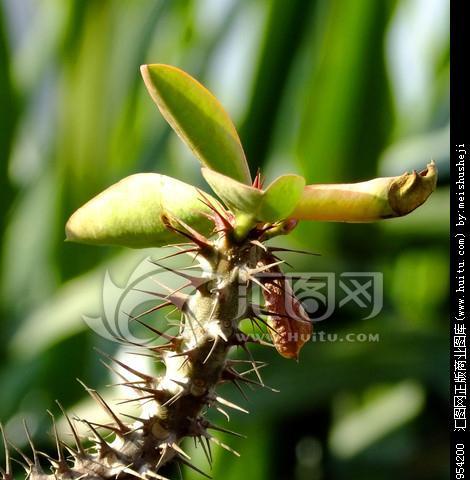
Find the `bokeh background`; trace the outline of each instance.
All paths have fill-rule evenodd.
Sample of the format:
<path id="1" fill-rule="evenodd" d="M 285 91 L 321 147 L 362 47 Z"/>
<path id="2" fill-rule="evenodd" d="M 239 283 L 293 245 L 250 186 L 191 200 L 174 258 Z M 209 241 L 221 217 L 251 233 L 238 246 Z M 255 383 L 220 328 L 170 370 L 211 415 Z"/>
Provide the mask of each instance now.
<path id="1" fill-rule="evenodd" d="M 379 342 L 313 342 L 304 348 L 300 363 L 284 360 L 268 349 L 253 350 L 256 357 L 268 361 L 263 380 L 282 392 L 251 391 L 248 416 L 233 414 L 230 427 L 249 436 L 246 440 L 225 439 L 243 455 L 239 460 L 216 448 L 212 476 L 217 479 L 439 479 L 448 477 L 447 418 L 448 378 L 447 358 L 449 82 L 449 3 L 445 0 L 24 0 L 0 1 L 0 124 L 1 272 L 0 417 L 11 440 L 19 446 L 26 444 L 21 422 L 25 417 L 41 449 L 51 450 L 47 409 L 57 412 L 56 397 L 73 412 L 94 413 L 75 377 L 103 391 L 110 379 L 93 346 L 114 352 L 119 345 L 103 340 L 86 325 L 81 315 L 101 315 L 102 283 L 106 269 L 121 286 L 143 258 L 162 253 L 64 244 L 64 223 L 73 210 L 107 186 L 134 172 L 158 171 L 204 187 L 197 162 L 161 118 L 143 86 L 138 67 L 144 63 L 167 63 L 179 66 L 201 80 L 220 98 L 237 125 L 253 172 L 260 167 L 268 180 L 285 171 L 304 174 L 310 182 L 349 182 L 422 168 L 433 157 L 440 171 L 438 188 L 426 205 L 407 217 L 372 225 L 304 224 L 278 244 L 321 252 L 322 257 L 289 257 L 293 270 L 318 272 L 375 271 L 384 273 L 384 308 L 378 317 L 364 321 L 359 307 L 342 309 L 316 329 L 330 334 L 379 333 Z M 209 471 L 200 451 L 192 451 L 198 465 Z M 202 478 L 192 472 L 185 472 L 185 479 Z M 238 400 L 237 391 L 225 395 Z"/>

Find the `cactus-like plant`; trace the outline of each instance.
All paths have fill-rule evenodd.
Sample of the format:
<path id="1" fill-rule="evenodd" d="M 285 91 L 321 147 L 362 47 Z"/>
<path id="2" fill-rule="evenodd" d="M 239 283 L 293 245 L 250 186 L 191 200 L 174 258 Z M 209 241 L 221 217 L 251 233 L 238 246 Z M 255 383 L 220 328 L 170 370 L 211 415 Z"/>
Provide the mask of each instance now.
<path id="1" fill-rule="evenodd" d="M 241 143 L 231 120 L 216 98 L 192 77 L 175 67 L 156 64 L 141 67 L 146 87 L 164 117 L 203 165 L 202 174 L 219 199 L 181 181 L 156 173 L 143 173 L 127 177 L 91 200 L 72 215 L 66 226 L 67 240 L 98 245 L 119 245 L 135 248 L 180 244 L 183 238 L 189 243 L 177 253 L 197 259 L 203 270 L 203 276 L 194 276 L 185 271 L 178 271 L 193 289 L 189 296 L 161 285 L 161 291 L 152 293 L 162 301 L 151 312 L 171 305 L 183 313 L 178 335 L 161 332 L 151 325 L 144 324 L 166 342 L 140 346 L 166 367 L 161 377 L 139 372 L 115 359 L 115 364 L 140 378 L 137 382 L 124 381 L 138 396 L 128 400 L 143 404 L 141 415 L 128 421 L 121 418 L 96 390 L 86 387 L 87 392 L 109 415 L 111 423 L 103 426 L 83 418 L 95 439 L 92 447 L 85 448 L 71 419 L 67 418 L 76 442 L 75 448 L 67 446 L 70 457 L 66 456 L 54 425 L 58 458 L 47 457 L 51 472 L 42 465 L 31 441 L 32 459 L 19 452 L 30 479 L 107 479 L 120 478 L 163 479 L 159 468 L 174 460 L 194 467 L 180 445 L 185 437 L 195 437 L 211 462 L 210 443 L 229 449 L 210 432 L 227 429 L 212 424 L 205 416 L 206 410 L 213 407 L 222 411 L 226 408 L 243 409 L 218 395 L 217 386 L 224 382 L 255 384 L 264 387 L 261 376 L 254 380 L 239 371 L 240 363 L 230 359 L 229 353 L 236 345 L 246 351 L 250 368 L 258 375 L 258 363 L 252 359 L 249 349 L 251 343 L 268 343 L 240 331 L 240 321 L 247 318 L 267 326 L 273 345 L 282 356 L 297 359 L 301 348 L 312 334 L 312 323 L 282 273 L 278 256 L 284 249 L 267 246 L 264 241 L 288 233 L 302 220 L 366 222 L 406 215 L 423 203 L 435 188 L 437 173 L 433 161 L 423 171 L 351 184 L 307 185 L 303 177 L 291 174 L 281 176 L 264 188 L 259 172 L 252 181 Z M 254 284 L 260 287 L 265 299 L 264 306 L 241 303 L 239 297 L 240 285 L 249 293 Z M 7 460 L 2 475 L 5 480 L 13 479 L 8 443 L 2 430 Z M 140 315 L 129 320 L 143 322 Z"/>

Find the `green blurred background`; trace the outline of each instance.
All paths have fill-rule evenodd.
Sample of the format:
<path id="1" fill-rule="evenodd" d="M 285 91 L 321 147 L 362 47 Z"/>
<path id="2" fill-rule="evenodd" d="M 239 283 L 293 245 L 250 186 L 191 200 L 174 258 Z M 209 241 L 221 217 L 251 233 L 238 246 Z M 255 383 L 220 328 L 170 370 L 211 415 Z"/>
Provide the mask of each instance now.
<path id="1" fill-rule="evenodd" d="M 138 68 L 141 63 L 169 63 L 184 69 L 207 85 L 223 103 L 238 126 L 253 173 L 260 166 L 268 180 L 285 171 L 304 174 L 309 182 L 349 182 L 421 168 L 433 157 L 440 171 L 438 188 L 426 205 L 407 217 L 372 225 L 305 224 L 277 244 L 321 252 L 322 257 L 288 257 L 295 270 L 324 272 L 375 271 L 384 273 L 384 308 L 378 317 L 363 322 L 360 308 L 341 309 L 334 317 L 317 325 L 317 329 L 332 334 L 379 333 L 379 342 L 313 342 L 305 347 L 299 364 L 283 359 L 267 348 L 254 351 L 255 357 L 271 362 L 264 372 L 264 381 L 282 392 L 255 391 L 250 394 L 249 416 L 233 415 L 230 428 L 248 434 L 248 440 L 225 439 L 243 455 L 239 460 L 216 448 L 212 475 L 217 479 L 439 479 L 448 477 L 447 419 L 448 377 L 447 363 L 449 80 L 448 0 L 439 0 L 1 0 L 0 15 L 1 277 L 0 417 L 12 441 L 20 446 L 26 443 L 20 422 L 26 418 L 39 446 L 50 450 L 48 409 L 55 410 L 56 397 L 74 413 L 90 409 L 76 376 L 101 389 L 111 381 L 92 346 L 112 351 L 119 347 L 91 332 L 81 315 L 100 315 L 103 275 L 108 268 L 117 284 L 123 284 L 141 259 L 162 253 L 64 244 L 64 223 L 73 210 L 116 180 L 139 171 L 161 172 L 204 187 L 197 162 L 164 122 L 143 87 Z M 200 451 L 192 451 L 197 465 L 209 471 Z M 225 395 L 238 400 L 239 394 L 229 389 Z M 185 479 L 203 478 L 185 471 Z"/>

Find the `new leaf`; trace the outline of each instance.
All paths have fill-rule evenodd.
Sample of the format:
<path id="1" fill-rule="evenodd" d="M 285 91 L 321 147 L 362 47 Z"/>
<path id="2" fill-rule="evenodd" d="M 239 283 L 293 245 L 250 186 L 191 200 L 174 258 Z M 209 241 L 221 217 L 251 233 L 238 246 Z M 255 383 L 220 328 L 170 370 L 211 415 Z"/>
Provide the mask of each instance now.
<path id="1" fill-rule="evenodd" d="M 201 197 L 195 187 L 170 177 L 154 173 L 143 173 L 129 176 L 110 187 L 92 199 L 74 213 L 67 222 L 66 229 L 67 240 L 83 243 L 105 245 L 119 245 L 134 248 L 154 247 L 181 242 L 183 237 L 166 228 L 163 218 L 165 214 L 173 215 L 202 233 L 209 234 L 213 226 L 207 217 L 209 210 L 201 201 Z M 205 194 L 206 198 L 211 196 Z"/>
<path id="2" fill-rule="evenodd" d="M 247 162 L 238 134 L 229 116 L 215 96 L 202 85 L 189 75 L 176 67 L 160 64 L 142 65 L 141 71 L 145 84 L 152 98 L 155 102 L 163 116 L 179 136 L 190 148 L 204 166 L 244 183 L 251 184 L 251 179 Z"/>

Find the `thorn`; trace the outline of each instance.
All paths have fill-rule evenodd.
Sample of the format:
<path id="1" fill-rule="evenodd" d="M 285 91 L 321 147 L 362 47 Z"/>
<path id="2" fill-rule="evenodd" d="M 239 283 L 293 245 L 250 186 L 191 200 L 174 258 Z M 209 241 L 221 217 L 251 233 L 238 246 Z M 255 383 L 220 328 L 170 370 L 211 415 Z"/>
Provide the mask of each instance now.
<path id="1" fill-rule="evenodd" d="M 57 461 L 46 453 L 41 451 L 37 451 L 37 454 L 40 455 L 45 458 L 50 462 L 53 467 L 57 462 Z"/>
<path id="2" fill-rule="evenodd" d="M 280 332 L 270 325 L 263 319 L 257 315 L 253 312 L 253 320 L 261 322 L 264 325 L 270 330 L 277 334 L 277 335 L 281 335 Z"/>
<path id="3" fill-rule="evenodd" d="M 184 320 L 181 324 L 182 326 L 188 324 L 193 336 L 196 343 L 198 341 L 196 333 L 193 326 L 192 319 L 194 319 L 200 328 L 204 333 L 205 329 L 204 327 L 200 322 L 192 313 L 189 309 L 186 313 L 187 313 L 184 318 Z M 180 330 L 181 334 L 183 330 Z"/>
<path id="4" fill-rule="evenodd" d="M 253 372 L 255 372 L 255 368 L 254 367 L 250 369 L 243 372 L 240 372 L 239 374 L 241 378 L 245 378 L 245 376 Z M 259 368 L 263 368 L 269 365 L 268 363 L 264 363 L 256 366 Z"/>
<path id="5" fill-rule="evenodd" d="M 158 248 L 172 248 L 176 247 L 177 248 L 181 248 L 187 246 L 195 246 L 191 243 L 193 242 L 182 242 L 178 243 L 173 243 L 165 245 Z"/>
<path id="6" fill-rule="evenodd" d="M 203 362 L 203 364 L 207 364 L 205 363 L 207 362 L 214 351 L 218 342 L 219 336 L 216 336 L 213 341 L 213 344 L 209 352 Z"/>
<path id="7" fill-rule="evenodd" d="M 172 254 L 167 255 L 156 259 L 157 262 L 160 261 L 168 259 L 179 255 L 193 253 L 193 252 L 197 252 L 200 250 L 197 248 L 188 248 L 190 249 L 181 250 Z M 173 245 L 168 245 L 171 246 Z"/>
<path id="8" fill-rule="evenodd" d="M 203 191 L 198 188 L 196 188 L 199 194 L 210 207 L 208 208 L 215 208 L 215 205 L 219 208 L 224 212 L 226 212 L 225 208 L 223 206 L 218 200 L 214 198 L 210 199 L 207 195 L 206 192 Z"/>
<path id="9" fill-rule="evenodd" d="M 160 351 L 156 351 L 152 353 L 139 352 L 133 351 L 129 351 L 125 353 L 128 353 L 136 356 L 140 356 L 153 359 L 157 362 L 162 362 L 161 356 L 161 352 Z M 150 347 L 146 346 L 145 348 L 148 349 L 152 350 L 156 347 Z"/>
<path id="10" fill-rule="evenodd" d="M 151 331 L 157 335 L 167 340 L 172 341 L 176 340 L 177 338 L 176 336 L 170 335 L 160 331 L 157 329 L 148 325 L 148 324 L 141 321 L 142 320 L 137 320 L 137 322 Z"/>
<path id="11" fill-rule="evenodd" d="M 240 456 L 239 452 L 238 452 L 222 442 L 215 437 L 210 435 L 209 436 L 209 440 L 233 454 L 238 457 L 240 457 Z"/>
<path id="12" fill-rule="evenodd" d="M 268 316 L 272 316 L 286 318 L 293 320 L 295 320 L 294 318 L 286 314 L 284 314 L 267 310 L 258 305 L 252 305 L 253 309 L 254 309 L 258 311 L 262 314 Z"/>
<path id="13" fill-rule="evenodd" d="M 78 452 L 83 456 L 87 455 L 86 454 L 81 444 L 79 435 L 78 434 L 72 422 L 72 421 L 65 411 L 61 404 L 57 399 L 56 402 L 60 409 L 62 413 L 66 419 L 68 423 L 74 438 Z"/>
<path id="14" fill-rule="evenodd" d="M 201 287 L 205 283 L 207 283 L 210 279 L 203 277 L 199 277 L 187 274 L 182 271 L 178 269 L 174 269 L 165 266 L 155 261 L 150 260 L 150 262 L 165 270 L 178 275 L 188 280 L 193 287 L 197 289 Z"/>
<path id="15" fill-rule="evenodd" d="M 169 444 L 170 447 L 184 457 L 189 460 L 191 460 L 191 457 L 185 452 L 179 446 L 176 442 L 172 442 L 174 443 Z"/>
<path id="16" fill-rule="evenodd" d="M 183 396 L 184 396 L 184 392 L 179 392 L 175 394 L 172 397 L 160 406 L 164 407 L 169 406 L 176 402 L 177 401 Z"/>
<path id="17" fill-rule="evenodd" d="M 30 472 L 31 474 L 30 466 L 22 462 L 15 458 L 11 458 L 11 460 L 18 464 L 25 470 L 27 474 L 27 478 L 29 478 Z M 10 444 L 18 453 L 22 454 L 22 452 L 20 450 L 10 443 Z M 12 478 L 14 478 L 13 476 L 12 474 Z"/>
<path id="18" fill-rule="evenodd" d="M 187 387 L 187 384 L 183 382 L 170 378 L 169 379 L 169 380 L 178 385 L 184 389 L 188 388 Z"/>
<path id="19" fill-rule="evenodd" d="M 210 468 L 212 469 L 212 460 L 207 449 L 202 436 L 198 436 L 194 438 L 199 442 L 199 443 L 203 451 L 208 463 Z"/>
<path id="20" fill-rule="evenodd" d="M 215 339 L 219 337 L 226 342 L 228 342 L 228 339 L 224 332 L 223 332 L 219 321 L 211 321 L 209 322 L 208 322 L 206 330 L 210 333 L 211 336 Z M 213 308 L 212 310 L 211 315 L 212 317 L 212 313 L 214 310 Z"/>
<path id="21" fill-rule="evenodd" d="M 271 254 L 272 259 L 279 260 L 279 261 L 282 260 L 280 257 L 272 253 Z M 293 269 L 294 268 L 292 264 L 291 264 L 286 261 L 284 261 L 285 265 L 286 265 Z"/>
<path id="22" fill-rule="evenodd" d="M 202 213 L 206 218 L 214 223 L 214 228 L 212 232 L 215 233 L 220 233 L 230 231 L 234 228 L 229 221 L 219 212 L 209 204 L 202 199 L 198 199 L 202 204 L 210 208 L 213 212 L 212 214 L 208 213 Z"/>
<path id="23" fill-rule="evenodd" d="M 313 252 L 301 250 L 291 249 L 279 247 L 268 247 L 268 251 L 272 253 L 273 252 L 287 252 L 303 254 L 315 256 L 321 256 L 321 254 Z"/>
<path id="24" fill-rule="evenodd" d="M 195 347 L 193 348 L 180 353 L 176 353 L 168 356 L 171 357 L 169 358 L 184 356 L 188 356 L 186 357 L 190 358 L 195 356 L 193 354 L 197 353 L 199 351 L 199 347 Z"/>
<path id="25" fill-rule="evenodd" d="M 172 288 L 166 285 L 155 278 L 154 277 L 150 277 L 152 281 L 161 287 L 168 292 L 169 292 L 165 297 L 166 299 L 167 297 L 170 302 L 171 300 L 171 296 L 175 296 L 177 298 L 188 297 L 190 296 L 182 293 L 181 292 L 182 290 L 190 286 L 192 284 L 190 283 L 184 284 L 177 288 Z"/>
<path id="26" fill-rule="evenodd" d="M 267 385 L 257 382 L 244 376 L 254 371 L 255 370 L 251 369 L 241 374 L 230 368 L 224 370 L 223 375 L 231 381 L 237 384 L 235 382 L 239 381 L 256 386 L 262 387 L 267 389 L 275 393 L 279 393 L 280 391 Z M 260 367 L 266 366 L 265 364 Z"/>
<path id="27" fill-rule="evenodd" d="M 237 437 L 246 439 L 248 437 L 244 435 L 222 427 L 217 426 L 207 421 L 206 420 L 205 425 L 206 428 L 218 431 L 232 435 Z"/>
<path id="28" fill-rule="evenodd" d="M 213 459 L 212 448 L 209 440 L 210 439 L 205 436 L 203 437 L 206 444 L 207 450 L 208 448 L 209 455 L 211 459 L 211 462 L 213 462 Z"/>
<path id="29" fill-rule="evenodd" d="M 100 450 L 99 452 L 101 458 L 107 454 L 105 453 L 114 452 L 114 450 L 99 433 L 95 427 L 92 423 L 84 419 L 81 419 L 82 423 L 83 422 L 90 428 L 94 435 L 100 446 Z"/>
<path id="30" fill-rule="evenodd" d="M 183 310 L 186 303 L 189 297 L 176 291 L 166 295 L 162 293 L 145 290 L 133 289 L 133 290 L 137 291 L 151 295 L 167 300 L 176 307 L 180 310 Z M 160 282 L 153 279 L 158 283 Z"/>
<path id="31" fill-rule="evenodd" d="M 155 469 L 158 471 L 166 455 L 167 450 L 168 448 L 168 444 L 164 443 L 161 447 L 160 457 L 156 465 Z"/>
<path id="32" fill-rule="evenodd" d="M 118 427 L 121 434 L 128 433 L 129 429 L 119 418 L 110 407 L 103 398 L 96 390 L 92 389 L 86 385 L 79 379 L 77 380 L 89 394 L 103 409 L 105 411 L 112 417 Z"/>
<path id="33" fill-rule="evenodd" d="M 148 315 L 154 312 L 167 307 L 173 305 L 171 301 L 167 301 L 162 303 L 143 312 L 136 316 L 132 316 L 132 315 L 125 312 L 123 312 L 124 314 L 128 316 L 131 321 L 136 320 L 146 315 Z"/>
<path id="34" fill-rule="evenodd" d="M 109 430 L 117 434 L 117 435 L 121 435 L 121 433 L 119 429 L 113 425 L 108 425 L 95 422 L 88 421 L 88 423 L 98 428 L 102 428 L 108 430 Z"/>
<path id="35" fill-rule="evenodd" d="M 143 480 L 147 480 L 147 478 L 146 477 L 139 474 L 139 473 L 132 469 L 128 467 L 124 467 L 121 471 L 126 473 L 130 474 L 130 475 Z"/>
<path id="36" fill-rule="evenodd" d="M 256 246 L 257 246 L 262 249 L 262 250 L 266 252 L 268 251 L 268 247 L 258 240 L 250 240 L 249 244 L 250 243 Z"/>
<path id="37" fill-rule="evenodd" d="M 154 395 L 148 395 L 146 396 L 138 397 L 117 402 L 117 405 L 123 405 L 128 403 L 137 402 L 141 402 L 146 403 L 150 401 L 151 400 L 155 400 L 155 399 Z M 121 434 L 119 430 L 120 429 L 115 428 L 114 431 L 117 433 Z"/>
<path id="38" fill-rule="evenodd" d="M 192 464 L 182 457 L 178 457 L 178 460 L 185 465 L 194 470 L 205 477 L 209 479 L 212 479 L 212 477 L 207 474 Z"/>
<path id="39" fill-rule="evenodd" d="M 33 443 L 31 435 L 27 426 L 26 420 L 24 418 L 23 420 L 23 427 L 25 431 L 27 439 L 33 454 L 34 466 L 37 471 L 41 471 L 42 473 L 42 468 L 38 458 L 38 452 L 35 447 Z"/>
<path id="40" fill-rule="evenodd" d="M 227 365 L 246 364 L 248 363 L 251 364 L 253 363 L 251 360 L 241 359 L 228 359 L 226 362 Z M 254 363 L 258 364 L 261 365 L 266 365 L 266 362 L 260 361 L 254 361 Z"/>
<path id="41" fill-rule="evenodd" d="M 252 328 L 253 335 L 255 332 L 255 328 L 259 328 L 258 329 L 262 335 L 264 333 L 260 326 L 258 322 L 252 318 L 249 318 Z"/>
<path id="42" fill-rule="evenodd" d="M 100 355 L 104 356 L 115 363 L 131 373 L 149 383 L 154 381 L 154 378 L 151 376 L 138 371 L 118 360 L 107 353 L 102 351 L 99 349 L 95 347 L 94 350 L 98 352 Z"/>
<path id="43" fill-rule="evenodd" d="M 170 341 L 170 342 L 160 345 L 149 346 L 147 347 L 146 348 L 154 353 L 155 354 L 150 356 L 153 357 L 156 355 L 163 355 L 163 353 L 161 352 L 168 351 L 176 351 L 178 344 L 176 341 Z M 176 340 L 178 340 L 179 342 L 179 340 L 178 336 Z"/>
<path id="44" fill-rule="evenodd" d="M 215 407 L 217 411 L 218 411 L 227 418 L 227 421 L 230 422 L 230 417 L 228 413 L 223 409 L 221 407 L 217 407 L 217 406 Z"/>
<path id="45" fill-rule="evenodd" d="M 37 455 L 41 455 L 46 458 L 52 463 L 53 460 L 47 453 L 41 452 L 35 447 L 25 419 L 23 419 L 23 428 L 26 433 L 26 437 L 28 440 L 29 445 L 33 453 L 33 457 L 34 463 L 30 467 L 30 472 L 40 475 L 44 474 L 41 464 Z"/>
<path id="46" fill-rule="evenodd" d="M 219 403 L 235 410 L 237 410 L 247 414 L 249 414 L 249 411 L 227 400 L 222 397 L 216 395 L 215 400 Z"/>
<path id="47" fill-rule="evenodd" d="M 249 399 L 244 391 L 237 381 L 236 379 L 232 379 L 231 381 L 235 386 L 240 393 L 247 402 L 249 402 Z"/>
<path id="48" fill-rule="evenodd" d="M 126 380 L 123 382 L 105 385 L 108 387 L 129 386 L 141 386 L 141 384 L 145 384 L 146 383 L 141 380 L 139 380 L 133 381 Z"/>
<path id="49" fill-rule="evenodd" d="M 129 387 L 135 390 L 151 394 L 152 394 L 153 398 L 159 402 L 160 402 L 164 401 L 167 396 L 167 395 L 164 391 L 152 388 L 150 388 L 142 386 L 133 385 L 128 383 L 124 383 L 123 386 Z"/>
<path id="50" fill-rule="evenodd" d="M 65 458 L 61 442 L 58 433 L 54 415 L 53 415 L 51 411 L 47 410 L 48 413 L 51 417 L 53 428 L 54 439 L 56 444 L 58 459 L 58 468 L 59 472 L 63 471 L 68 470 L 68 465 L 65 459 Z"/>
<path id="51" fill-rule="evenodd" d="M 170 213 L 168 212 L 161 216 L 161 218 L 166 228 L 179 234 L 187 238 L 192 242 L 198 246 L 202 251 L 213 251 L 213 245 L 208 239 L 198 232 L 181 220 Z M 170 222 L 173 221 L 185 229 L 181 230 L 175 227 Z"/>
<path id="52" fill-rule="evenodd" d="M 109 364 L 104 361 L 105 360 L 99 359 L 100 363 L 112 373 L 119 377 L 125 383 L 130 383 L 130 380 L 123 375 L 119 372 L 113 367 Z"/>
<path id="53" fill-rule="evenodd" d="M 73 458 L 73 459 L 77 459 L 76 458 L 79 453 L 66 444 L 65 442 L 61 441 L 62 445 L 70 454 Z"/>
<path id="54" fill-rule="evenodd" d="M 129 414 L 121 413 L 121 415 L 129 418 L 135 421 L 137 421 L 143 424 L 144 426 L 147 422 L 148 424 L 148 419 L 143 418 L 135 416 Z"/>
<path id="55" fill-rule="evenodd" d="M 260 273 L 282 264 L 286 262 L 282 260 L 278 260 L 280 261 L 273 262 L 269 264 L 249 270 L 250 275 L 255 275 L 259 273 Z"/>
<path id="56" fill-rule="evenodd" d="M 5 470 L 1 469 L 2 476 L 5 480 L 9 480 L 13 478 L 12 474 L 11 465 L 11 460 L 9 452 L 8 444 L 5 432 L 2 424 L 0 422 L 0 431 L 4 446 L 5 464 Z"/>
<path id="57" fill-rule="evenodd" d="M 261 190 L 263 185 L 263 181 L 261 175 L 260 169 L 258 168 L 256 175 L 252 184 L 253 188 L 259 189 Z"/>
<path id="58" fill-rule="evenodd" d="M 250 280 L 255 283 L 263 290 L 268 293 L 270 293 L 269 289 L 261 282 L 255 277 L 250 275 L 248 276 L 249 280 Z"/>
<path id="59" fill-rule="evenodd" d="M 150 470 L 147 470 L 145 473 L 145 474 L 154 478 L 158 480 L 170 480 L 169 478 L 165 477 L 154 472 Z"/>
<path id="60" fill-rule="evenodd" d="M 25 463 L 25 464 L 22 462 L 12 457 L 10 457 L 12 461 L 14 461 L 21 465 L 27 472 L 31 469 L 34 465 L 33 461 L 23 453 L 20 449 L 10 442 L 7 443 L 21 456 Z"/>
<path id="61" fill-rule="evenodd" d="M 245 344 L 242 344 L 242 349 L 246 352 L 250 359 L 252 363 L 253 370 L 255 373 L 259 381 L 263 386 L 264 384 L 256 364 L 250 351 Z"/>
<path id="62" fill-rule="evenodd" d="M 246 350 L 246 343 L 251 343 L 270 347 L 275 348 L 273 344 L 260 339 L 255 338 L 252 336 L 239 330 L 237 330 L 235 335 L 231 337 L 231 345 L 239 346 Z"/>
<path id="63" fill-rule="evenodd" d="M 199 199 L 203 204 L 210 208 L 214 212 L 213 216 L 207 215 L 209 219 L 213 221 L 215 225 L 214 233 L 228 232 L 233 230 L 233 225 L 229 218 L 228 218 L 214 207 L 210 202 Z M 224 213 L 227 214 L 227 213 L 224 208 Z"/>

